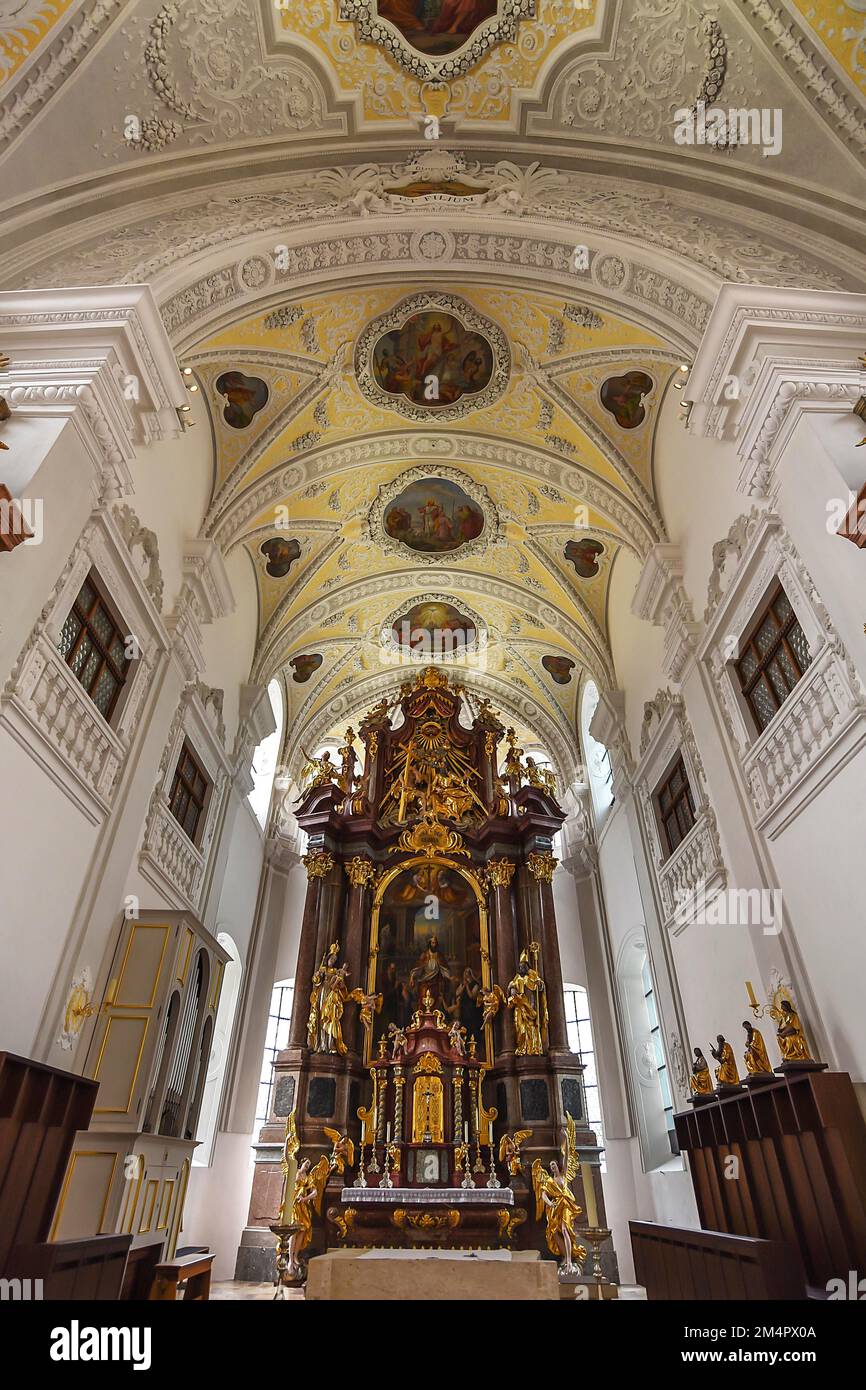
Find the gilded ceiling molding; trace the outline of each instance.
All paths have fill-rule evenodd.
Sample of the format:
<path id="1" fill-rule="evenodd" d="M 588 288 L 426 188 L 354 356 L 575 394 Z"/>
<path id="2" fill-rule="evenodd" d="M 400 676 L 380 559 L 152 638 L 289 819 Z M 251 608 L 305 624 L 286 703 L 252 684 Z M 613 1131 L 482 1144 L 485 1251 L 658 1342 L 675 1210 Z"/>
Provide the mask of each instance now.
<path id="1" fill-rule="evenodd" d="M 258 521 L 264 511 L 315 480 L 321 480 L 349 470 L 389 461 L 397 463 L 428 457 L 433 471 L 442 463 L 473 463 L 519 474 L 541 485 L 552 485 L 576 501 L 588 504 L 618 528 L 622 542 L 642 561 L 649 548 L 658 541 L 655 532 L 636 503 L 579 461 L 565 461 L 544 448 L 513 444 L 502 439 L 460 433 L 452 435 L 403 433 L 369 437 L 352 444 L 340 443 L 319 451 L 314 450 L 239 493 L 207 529 L 227 551 L 244 534 L 251 521 Z"/>

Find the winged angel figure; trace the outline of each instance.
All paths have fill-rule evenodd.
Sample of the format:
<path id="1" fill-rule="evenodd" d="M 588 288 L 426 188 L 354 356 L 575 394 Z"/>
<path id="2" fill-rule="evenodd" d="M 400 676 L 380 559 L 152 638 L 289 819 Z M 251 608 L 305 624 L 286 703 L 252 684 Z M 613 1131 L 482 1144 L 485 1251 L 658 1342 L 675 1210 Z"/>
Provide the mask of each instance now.
<path id="1" fill-rule="evenodd" d="M 333 1142 L 330 1156 L 322 1155 L 314 1166 L 311 1159 L 306 1159 L 298 1166 L 292 1199 L 291 1220 L 299 1229 L 292 1235 L 289 1246 L 289 1270 L 296 1277 L 302 1273 L 299 1257 L 312 1241 L 313 1212 L 321 1214 L 322 1199 L 329 1176 L 335 1170 L 342 1175 L 346 1166 L 354 1163 L 354 1142 L 336 1130 L 324 1127 L 324 1133 Z M 286 1149 L 290 1146 L 287 1133 Z"/>
<path id="2" fill-rule="evenodd" d="M 499 1162 L 506 1163 L 510 1176 L 515 1176 L 523 1172 L 523 1165 L 520 1150 L 521 1145 L 534 1134 L 531 1129 L 516 1130 L 513 1135 L 505 1133 L 501 1138 L 499 1149 Z"/>
<path id="3" fill-rule="evenodd" d="M 563 1168 L 553 1159 L 546 1173 L 539 1158 L 532 1165 L 532 1182 L 536 1200 L 536 1221 L 546 1212 L 546 1240 L 550 1252 L 560 1260 L 560 1274 L 579 1273 L 587 1254 L 586 1247 L 576 1243 L 575 1227 L 582 1210 L 572 1192 L 570 1185 L 579 1170 L 574 1118 L 567 1112 L 565 1140 L 562 1147 Z"/>

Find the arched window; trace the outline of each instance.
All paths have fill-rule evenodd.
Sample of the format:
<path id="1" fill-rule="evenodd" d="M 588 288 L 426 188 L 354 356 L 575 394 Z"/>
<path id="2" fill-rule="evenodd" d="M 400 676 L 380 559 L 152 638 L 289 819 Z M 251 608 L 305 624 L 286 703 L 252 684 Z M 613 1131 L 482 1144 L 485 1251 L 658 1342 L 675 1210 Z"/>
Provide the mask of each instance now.
<path id="1" fill-rule="evenodd" d="M 596 818 L 599 823 L 604 817 L 614 800 L 612 767 L 608 749 L 591 735 L 589 727 L 599 702 L 599 690 L 591 679 L 584 687 L 581 710 L 581 734 L 588 776 Z"/>
<path id="2" fill-rule="evenodd" d="M 637 927 L 623 940 L 617 961 L 616 976 L 623 1025 L 626 1036 L 626 1054 L 631 1092 L 637 1117 L 643 1170 L 648 1172 L 668 1167 L 681 1167 L 672 1118 L 673 1106 L 651 966 L 643 930 Z"/>
<path id="3" fill-rule="evenodd" d="M 255 1125 L 256 1134 L 267 1121 L 271 1111 L 273 1078 L 273 1064 L 277 1053 L 287 1047 L 292 1014 L 295 982 L 293 978 L 275 983 L 273 987 L 258 1094 Z"/>
<path id="4" fill-rule="evenodd" d="M 224 967 L 218 1012 L 207 1064 L 207 1070 L 198 1118 L 197 1137 L 201 1140 L 193 1158 L 193 1166 L 207 1166 L 211 1162 L 222 1091 L 235 1017 L 239 1000 L 243 971 L 239 949 L 228 932 L 218 931 L 217 942 L 228 951 L 230 956 Z"/>
<path id="5" fill-rule="evenodd" d="M 661 1029 L 655 1002 L 655 993 L 648 958 L 645 958 L 642 969 L 642 981 L 655 1062 L 664 1106 L 665 1122 L 672 1154 L 676 1155 L 680 1152 L 673 1119 L 674 1109 L 666 1061 L 662 1044 Z"/>
<path id="6" fill-rule="evenodd" d="M 253 756 L 251 771 L 255 785 L 247 798 L 263 830 L 266 825 L 283 732 L 283 703 L 280 683 L 273 679 L 268 686 L 268 693 L 276 725 L 274 732 L 266 737 L 257 747 Z"/>
<path id="7" fill-rule="evenodd" d="M 582 985 L 564 984 L 565 1015 L 569 1045 L 572 1051 L 578 1054 L 585 1069 L 582 1077 L 585 1097 L 587 1122 L 596 1135 L 599 1145 L 604 1146 L 604 1130 L 593 1038 L 587 991 Z M 605 1171 L 606 1166 L 602 1155 L 601 1170 Z"/>

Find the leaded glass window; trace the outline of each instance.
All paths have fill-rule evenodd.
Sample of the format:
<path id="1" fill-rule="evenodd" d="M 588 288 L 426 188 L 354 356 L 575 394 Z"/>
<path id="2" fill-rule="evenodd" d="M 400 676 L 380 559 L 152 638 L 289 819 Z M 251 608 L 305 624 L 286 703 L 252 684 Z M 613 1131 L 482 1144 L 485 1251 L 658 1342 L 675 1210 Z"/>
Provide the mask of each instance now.
<path id="1" fill-rule="evenodd" d="M 777 585 L 759 614 L 735 664 L 742 690 L 759 733 L 767 727 L 802 677 L 811 661 L 807 640 L 790 602 L 781 585 Z"/>
<path id="2" fill-rule="evenodd" d="M 126 638 L 103 597 L 95 573 L 91 571 L 84 583 L 61 630 L 58 647 L 65 661 L 105 719 L 110 720 L 128 675 L 131 661 L 127 654 Z"/>

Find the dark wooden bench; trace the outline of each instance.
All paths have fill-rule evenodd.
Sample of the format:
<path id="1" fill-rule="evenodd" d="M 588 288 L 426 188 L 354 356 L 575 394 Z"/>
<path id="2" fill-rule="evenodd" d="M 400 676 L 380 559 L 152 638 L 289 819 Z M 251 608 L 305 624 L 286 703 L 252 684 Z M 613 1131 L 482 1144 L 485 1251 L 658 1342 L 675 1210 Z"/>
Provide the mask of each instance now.
<path id="1" fill-rule="evenodd" d="M 209 1299 L 212 1263 L 215 1257 L 214 1253 L 195 1253 L 156 1264 L 150 1295 L 150 1301 L 177 1301 L 179 1285 L 184 1284 L 183 1300 L 205 1301 Z"/>

